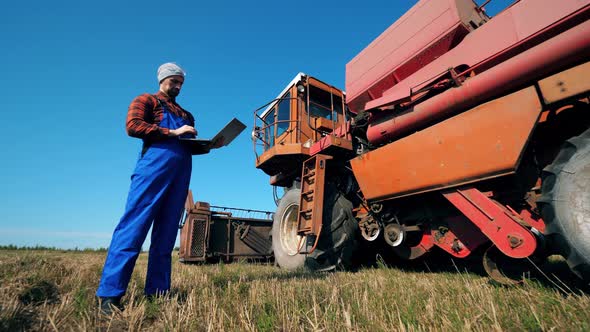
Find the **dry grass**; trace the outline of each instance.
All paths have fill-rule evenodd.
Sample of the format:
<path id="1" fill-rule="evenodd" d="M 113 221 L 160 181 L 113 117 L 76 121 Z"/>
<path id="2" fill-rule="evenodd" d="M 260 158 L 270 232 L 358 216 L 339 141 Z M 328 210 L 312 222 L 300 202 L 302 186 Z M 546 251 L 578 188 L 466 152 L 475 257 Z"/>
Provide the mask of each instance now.
<path id="1" fill-rule="evenodd" d="M 563 292 L 547 283 L 530 281 L 521 286 L 510 288 L 495 286 L 485 277 L 465 272 L 443 272 L 405 271 L 382 267 L 351 272 L 316 274 L 303 272 L 289 273 L 269 265 L 223 264 L 206 266 L 173 264 L 173 292 L 165 298 L 148 303 L 142 295 L 142 290 L 147 258 L 141 255 L 124 302 L 126 310 L 108 319 L 100 319 L 94 297 L 105 253 L 46 251 L 0 250 L 0 330 L 14 331 L 23 330 L 74 331 L 100 330 L 231 331 L 356 331 L 473 330 L 477 331 L 506 330 L 581 331 L 590 329 L 590 296 L 574 291 Z"/>

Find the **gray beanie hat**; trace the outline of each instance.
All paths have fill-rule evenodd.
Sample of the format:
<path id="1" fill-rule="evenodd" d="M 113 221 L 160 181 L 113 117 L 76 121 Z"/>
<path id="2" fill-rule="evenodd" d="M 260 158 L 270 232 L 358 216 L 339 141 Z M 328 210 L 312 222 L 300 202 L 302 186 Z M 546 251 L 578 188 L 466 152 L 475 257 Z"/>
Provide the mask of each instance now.
<path id="1" fill-rule="evenodd" d="M 157 72 L 158 82 L 160 82 L 166 78 L 172 76 L 178 75 L 179 76 L 183 76 L 183 78 L 186 74 L 184 70 L 181 67 L 174 63 L 167 63 L 163 64 L 159 67 Z"/>

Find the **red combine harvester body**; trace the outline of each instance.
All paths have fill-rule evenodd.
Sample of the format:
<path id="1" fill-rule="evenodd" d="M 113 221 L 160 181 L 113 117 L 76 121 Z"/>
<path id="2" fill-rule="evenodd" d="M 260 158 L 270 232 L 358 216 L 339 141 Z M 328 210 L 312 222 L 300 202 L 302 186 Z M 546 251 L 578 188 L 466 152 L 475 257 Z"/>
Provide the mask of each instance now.
<path id="1" fill-rule="evenodd" d="M 590 0 L 520 0 L 491 19 L 473 0 L 421 0 L 346 65 L 346 92 L 301 73 L 274 100 L 255 112 L 254 142 L 257 153 L 256 166 L 271 176 L 271 185 L 286 188 L 273 219 L 272 238 L 274 254 L 279 265 L 286 268 L 330 269 L 351 266 L 354 258 L 369 255 L 359 241 L 381 244 L 402 259 L 413 260 L 438 247 L 454 257 L 465 258 L 480 248 L 485 250 L 483 266 L 498 281 L 512 283 L 501 267 L 504 262 L 539 260 L 553 254 L 563 255 L 576 275 L 590 281 L 590 62 Z"/>

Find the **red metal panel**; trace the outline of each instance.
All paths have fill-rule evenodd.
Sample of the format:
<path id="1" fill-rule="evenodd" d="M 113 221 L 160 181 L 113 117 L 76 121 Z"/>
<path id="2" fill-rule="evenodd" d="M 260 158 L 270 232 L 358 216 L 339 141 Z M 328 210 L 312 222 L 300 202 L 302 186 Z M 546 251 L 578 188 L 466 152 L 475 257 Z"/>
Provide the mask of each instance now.
<path id="1" fill-rule="evenodd" d="M 520 214 L 518 214 L 524 223 L 538 230 L 542 233 L 545 233 L 546 226 L 544 220 L 537 216 L 533 216 L 533 214 L 529 211 L 525 209 L 523 209 Z"/>
<path id="2" fill-rule="evenodd" d="M 559 73 L 539 81 L 539 87 L 545 103 L 550 104 L 564 99 L 573 96 L 583 93 L 590 90 L 590 80 L 587 79 L 590 77 L 590 60 L 589 62 Z"/>
<path id="3" fill-rule="evenodd" d="M 405 114 L 396 117 L 392 115 L 371 125 L 367 132 L 367 137 L 373 144 L 379 144 L 419 129 L 428 123 L 468 109 L 486 100 L 503 94 L 548 75 L 557 70 L 582 61 L 590 56 L 590 20 L 575 27 L 481 74 L 469 79 L 460 87 L 450 89 L 416 106 Z"/>
<path id="4" fill-rule="evenodd" d="M 407 98 L 410 94 L 410 89 L 415 88 L 445 72 L 450 67 L 457 67 L 461 65 L 473 66 L 487 59 L 492 58 L 520 42 L 525 41 L 539 31 L 582 8 L 587 7 L 590 0 L 522 0 L 496 16 L 487 23 L 467 35 L 460 44 L 402 81 L 392 86 L 389 90 L 384 92 L 383 97 L 374 100 L 359 109 L 353 107 L 354 111 L 373 108 Z M 355 58 L 347 66 L 346 86 L 348 95 L 347 99 L 350 104 L 356 96 L 361 95 L 364 91 L 369 89 L 370 84 L 366 83 L 363 88 L 352 86 L 354 75 L 348 73 L 351 67 L 358 66 L 353 61 L 360 61 Z"/>
<path id="5" fill-rule="evenodd" d="M 510 217 L 510 212 L 502 208 L 497 204 L 475 188 L 468 188 L 466 189 L 449 191 L 443 194 L 450 202 L 476 225 L 480 228 L 483 233 L 495 244 L 497 248 L 509 257 L 518 258 L 524 258 L 533 254 L 537 246 L 535 238 L 533 234 Z"/>
<path id="6" fill-rule="evenodd" d="M 310 147 L 310 155 L 315 155 L 321 153 L 332 155 L 332 153 L 327 151 L 332 150 L 336 150 L 341 152 L 344 151 L 352 151 L 352 141 L 342 138 L 331 135 L 328 135 L 324 137 L 319 141 Z"/>
<path id="7" fill-rule="evenodd" d="M 379 98 L 384 90 L 388 89 L 402 79 L 408 76 L 447 51 L 457 44 L 458 40 L 468 33 L 469 25 L 467 16 L 462 19 L 461 14 L 466 11 L 461 7 L 466 7 L 472 11 L 476 6 L 472 0 L 421 0 L 346 65 L 346 82 L 347 100 L 350 107 L 355 111 L 360 98 L 366 100 L 375 98 L 375 93 Z M 370 88 L 372 97 L 365 95 Z M 476 25 L 480 20 L 474 19 Z"/>
<path id="8" fill-rule="evenodd" d="M 539 98 L 534 87 L 530 87 L 484 104 L 411 135 L 352 159 L 350 163 L 364 196 L 368 200 L 383 200 L 466 183 L 510 173 L 516 169 L 521 154 L 540 114 L 541 106 Z"/>
<path id="9" fill-rule="evenodd" d="M 298 234 L 303 237 L 311 236 L 315 238 L 314 246 L 306 254 L 312 253 L 315 249 L 319 240 L 320 234 L 322 229 L 324 196 L 325 190 L 325 179 L 327 163 L 333 157 L 319 154 L 310 158 L 304 162 L 301 179 L 301 190 L 298 219 Z"/>
<path id="10" fill-rule="evenodd" d="M 458 216 L 445 219 L 446 227 L 439 227 L 431 231 L 432 236 L 434 239 L 434 244 L 454 256 L 460 258 L 464 258 L 468 256 L 478 247 L 489 240 L 475 225 L 466 218 L 462 216 Z"/>
<path id="11" fill-rule="evenodd" d="M 393 251 L 401 258 L 409 260 L 417 259 L 427 253 L 435 245 L 434 240 L 431 234 L 423 231 L 420 242 L 416 246 L 408 247 L 404 245 L 393 247 Z"/>

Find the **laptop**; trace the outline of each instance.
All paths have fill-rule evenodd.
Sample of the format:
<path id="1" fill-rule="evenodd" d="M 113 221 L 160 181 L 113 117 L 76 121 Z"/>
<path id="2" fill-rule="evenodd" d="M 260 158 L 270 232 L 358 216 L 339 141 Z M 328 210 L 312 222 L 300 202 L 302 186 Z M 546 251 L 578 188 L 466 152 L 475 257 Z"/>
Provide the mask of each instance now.
<path id="1" fill-rule="evenodd" d="M 198 138 L 186 138 L 180 137 L 179 140 L 190 148 L 191 154 L 195 155 L 208 153 L 213 148 L 218 148 L 229 145 L 246 127 L 242 122 L 235 118 L 234 118 L 210 140 Z"/>

